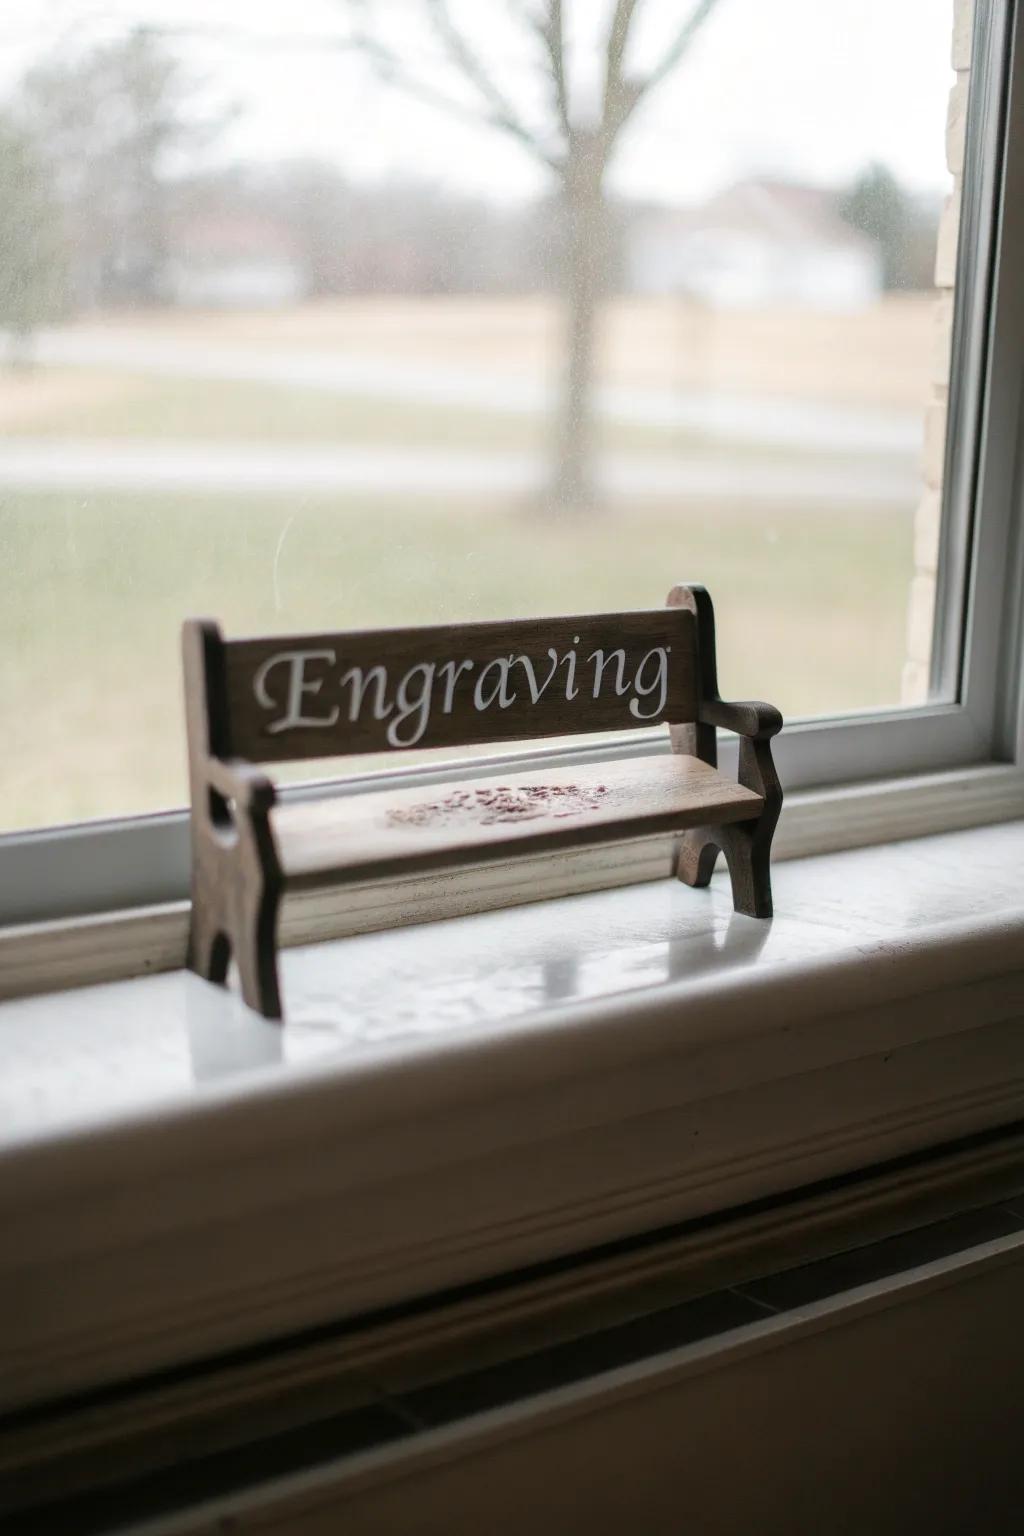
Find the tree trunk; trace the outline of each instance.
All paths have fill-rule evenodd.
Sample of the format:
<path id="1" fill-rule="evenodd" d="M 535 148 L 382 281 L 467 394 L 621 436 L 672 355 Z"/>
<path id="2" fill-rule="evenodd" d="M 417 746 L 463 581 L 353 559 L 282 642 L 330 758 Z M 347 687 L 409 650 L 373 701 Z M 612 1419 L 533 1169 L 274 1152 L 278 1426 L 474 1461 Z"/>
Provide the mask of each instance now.
<path id="1" fill-rule="evenodd" d="M 33 370 L 34 360 L 34 331 L 32 326 L 25 322 L 17 322 L 10 326 L 8 334 L 8 366 L 13 373 L 28 374 Z"/>
<path id="2" fill-rule="evenodd" d="M 603 165 L 595 145 L 584 142 L 570 157 L 565 176 L 564 191 L 567 226 L 567 249 L 564 270 L 565 344 L 564 378 L 558 429 L 558 452 L 551 498 L 556 510 L 590 511 L 596 502 L 593 390 L 594 355 L 599 306 L 605 284 L 607 224 L 603 187 Z"/>

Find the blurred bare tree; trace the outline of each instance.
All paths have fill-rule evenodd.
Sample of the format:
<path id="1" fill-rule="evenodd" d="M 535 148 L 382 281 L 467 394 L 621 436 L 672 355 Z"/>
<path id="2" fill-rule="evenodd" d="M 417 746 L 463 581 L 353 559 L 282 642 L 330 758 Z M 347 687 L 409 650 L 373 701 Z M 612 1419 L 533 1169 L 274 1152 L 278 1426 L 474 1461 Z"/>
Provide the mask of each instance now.
<path id="1" fill-rule="evenodd" d="M 641 71 L 629 67 L 629 47 L 645 0 L 614 0 L 601 46 L 604 77 L 595 107 L 578 100 L 572 86 L 565 11 L 571 7 L 560 0 L 510 0 L 509 9 L 534 44 L 539 99 L 546 104 L 540 121 L 522 110 L 502 79 L 500 61 L 487 58 L 465 27 L 456 23 L 448 0 L 416 0 L 446 62 L 467 88 L 473 106 L 447 98 L 400 44 L 382 36 L 376 21 L 381 9 L 365 0 L 348 0 L 357 43 L 386 82 L 434 104 L 472 118 L 514 139 L 556 179 L 567 231 L 562 287 L 567 317 L 566 363 L 552 501 L 560 509 L 589 509 L 594 503 L 593 375 L 598 306 L 606 281 L 610 217 L 606 183 L 608 170 L 626 128 L 640 104 L 682 63 L 719 0 L 696 0 L 674 32 L 659 58 Z"/>
<path id="2" fill-rule="evenodd" d="M 839 200 L 838 211 L 844 220 L 876 242 L 881 250 L 883 270 L 883 285 L 886 290 L 915 289 L 929 290 L 933 287 L 935 256 L 941 199 L 922 198 L 907 190 L 884 164 L 874 162 L 863 170 Z"/>
<path id="3" fill-rule="evenodd" d="M 26 366 L 31 360 L 32 336 L 39 326 L 60 316 L 64 312 L 66 269 L 59 209 L 51 193 L 48 177 L 31 140 L 15 123 L 0 119 L 0 182 L 4 196 L 4 216 L 0 226 L 0 326 L 6 328 L 10 339 L 9 360 L 12 366 Z"/>
<path id="4" fill-rule="evenodd" d="M 174 155 L 207 142 L 224 121 L 188 110 L 194 86 L 182 64 L 153 31 L 139 26 L 124 37 L 70 57 L 60 56 L 37 65 L 26 74 L 15 102 L 16 116 L 50 174 L 54 194 L 63 210 L 74 297 L 80 305 L 153 303 L 162 297 L 171 183 L 169 171 Z"/>

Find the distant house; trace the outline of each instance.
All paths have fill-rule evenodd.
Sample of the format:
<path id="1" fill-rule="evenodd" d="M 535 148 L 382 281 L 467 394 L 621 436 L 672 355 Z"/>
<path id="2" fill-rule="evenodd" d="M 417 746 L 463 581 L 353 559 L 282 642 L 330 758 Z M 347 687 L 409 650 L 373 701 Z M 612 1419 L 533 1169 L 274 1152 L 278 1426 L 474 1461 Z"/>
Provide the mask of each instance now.
<path id="1" fill-rule="evenodd" d="M 787 304 L 823 309 L 856 309 L 870 302 L 882 291 L 882 254 L 877 244 L 845 223 L 835 211 L 833 197 L 827 190 L 777 180 L 751 179 L 735 184 L 698 208 L 651 210 L 637 217 L 628 239 L 627 268 L 632 291 L 652 295 L 690 295 L 717 307 L 730 308 Z"/>
<path id="2" fill-rule="evenodd" d="M 164 276 L 168 300 L 185 307 L 233 308 L 278 307 L 295 303 L 307 295 L 307 277 L 288 226 L 270 218 L 252 214 L 223 213 L 184 218 L 173 227 Z"/>

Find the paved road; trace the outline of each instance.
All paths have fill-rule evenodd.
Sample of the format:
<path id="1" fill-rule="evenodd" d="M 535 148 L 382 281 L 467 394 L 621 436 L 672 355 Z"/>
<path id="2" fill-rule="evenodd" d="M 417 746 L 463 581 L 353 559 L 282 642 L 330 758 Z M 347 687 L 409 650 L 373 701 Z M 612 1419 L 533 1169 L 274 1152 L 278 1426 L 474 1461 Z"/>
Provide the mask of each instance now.
<path id="1" fill-rule="evenodd" d="M 122 440 L 6 438 L 0 449 L 0 488 L 204 492 L 280 495 L 322 492 L 385 495 L 528 493 L 543 488 L 551 467 L 543 455 L 345 447 L 269 447 L 260 443 L 133 442 Z M 747 455 L 737 459 L 691 460 L 620 454 L 603 457 L 598 478 L 607 490 L 620 495 L 737 497 L 769 501 L 890 506 L 893 502 L 912 504 L 920 487 L 915 462 L 894 462 L 891 468 L 868 462 L 854 473 L 846 465 L 830 466 L 826 460 L 758 462 Z"/>
<path id="2" fill-rule="evenodd" d="M 86 366 L 174 376 L 293 385 L 360 397 L 455 406 L 532 417 L 551 408 L 552 392 L 536 379 L 508 377 L 499 372 L 336 351 L 222 345 L 84 326 L 43 330 L 37 337 L 36 356 L 41 363 L 64 366 Z M 836 406 L 810 400 L 776 400 L 747 395 L 605 385 L 596 392 L 596 409 L 609 420 L 688 429 L 714 436 L 781 447 L 883 454 L 914 454 L 920 449 L 921 413 Z"/>

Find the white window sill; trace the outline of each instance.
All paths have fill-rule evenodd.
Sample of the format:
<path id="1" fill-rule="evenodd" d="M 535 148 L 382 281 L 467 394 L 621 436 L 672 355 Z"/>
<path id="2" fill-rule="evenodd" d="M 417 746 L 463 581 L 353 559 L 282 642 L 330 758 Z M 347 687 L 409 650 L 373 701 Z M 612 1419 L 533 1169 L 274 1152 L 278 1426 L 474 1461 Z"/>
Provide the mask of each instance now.
<path id="1" fill-rule="evenodd" d="M 312 1325 L 720 1209 L 1024 1117 L 1024 821 L 778 864 L 774 875 L 777 916 L 769 925 L 733 915 L 722 876 L 701 893 L 666 880 L 287 951 L 283 963 L 288 1025 L 282 1030 L 250 1014 L 232 997 L 178 972 L 0 1004 L 0 1404 L 8 1406 Z"/>

